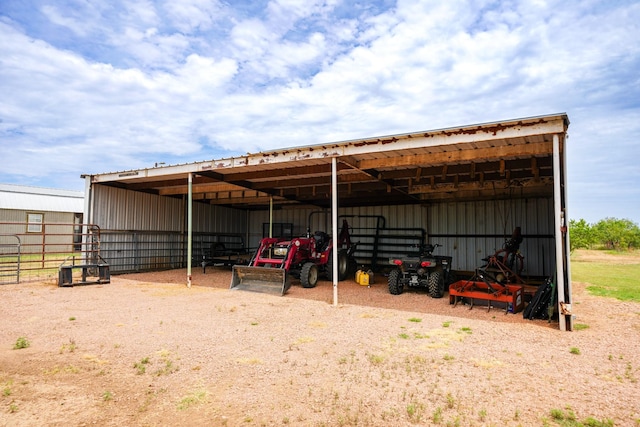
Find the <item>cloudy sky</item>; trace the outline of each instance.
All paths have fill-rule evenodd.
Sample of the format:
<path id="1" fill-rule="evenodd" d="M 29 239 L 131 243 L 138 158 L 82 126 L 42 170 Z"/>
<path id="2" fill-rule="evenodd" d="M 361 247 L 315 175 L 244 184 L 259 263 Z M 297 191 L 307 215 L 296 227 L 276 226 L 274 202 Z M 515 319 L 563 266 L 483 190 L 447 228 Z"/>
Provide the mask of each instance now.
<path id="1" fill-rule="evenodd" d="M 626 218 L 640 224 L 640 2 L 616 0 L 535 0 L 525 1 L 457 0 L 385 0 L 364 2 L 347 0 L 111 0 L 1 0 L 0 9 L 0 182 L 76 190 L 85 189 L 81 174 L 105 173 L 152 166 L 157 162 L 172 164 L 223 158 L 256 151 L 466 125 L 564 112 L 570 117 L 568 156 L 570 217 L 595 222 L 606 217 Z"/>

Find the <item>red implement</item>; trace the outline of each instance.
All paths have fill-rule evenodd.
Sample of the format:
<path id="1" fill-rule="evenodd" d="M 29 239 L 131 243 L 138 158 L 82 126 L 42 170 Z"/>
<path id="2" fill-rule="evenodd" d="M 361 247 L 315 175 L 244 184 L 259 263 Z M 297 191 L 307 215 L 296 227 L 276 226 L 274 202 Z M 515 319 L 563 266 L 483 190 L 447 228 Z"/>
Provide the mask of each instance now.
<path id="1" fill-rule="evenodd" d="M 498 302 L 505 306 L 505 313 L 511 312 L 516 313 L 520 311 L 524 308 L 524 287 L 520 285 L 492 283 L 491 282 L 468 280 L 460 280 L 450 285 L 449 292 L 450 304 L 456 305 L 463 301 L 469 304 L 473 309 L 474 300 L 482 300 L 488 302 L 488 311 L 492 306 L 491 302 Z"/>

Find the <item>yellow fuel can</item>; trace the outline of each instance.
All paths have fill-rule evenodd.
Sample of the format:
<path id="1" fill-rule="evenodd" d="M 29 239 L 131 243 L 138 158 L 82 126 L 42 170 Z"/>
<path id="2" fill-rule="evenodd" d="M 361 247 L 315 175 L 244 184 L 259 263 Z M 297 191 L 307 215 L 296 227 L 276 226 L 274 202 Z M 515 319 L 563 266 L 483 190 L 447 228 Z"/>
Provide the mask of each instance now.
<path id="1" fill-rule="evenodd" d="M 358 270 L 356 273 L 355 280 L 359 285 L 366 286 L 373 284 L 373 271 L 370 270 L 366 271 L 362 270 Z"/>

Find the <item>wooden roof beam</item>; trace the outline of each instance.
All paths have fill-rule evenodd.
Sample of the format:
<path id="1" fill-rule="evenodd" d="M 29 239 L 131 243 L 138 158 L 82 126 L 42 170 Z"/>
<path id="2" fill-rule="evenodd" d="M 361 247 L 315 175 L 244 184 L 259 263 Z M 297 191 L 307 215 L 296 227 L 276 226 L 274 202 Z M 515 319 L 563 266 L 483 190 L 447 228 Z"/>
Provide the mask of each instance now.
<path id="1" fill-rule="evenodd" d="M 352 168 L 357 170 L 387 185 L 386 193 L 390 193 L 394 190 L 399 192 L 409 197 L 413 197 L 408 193 L 398 187 L 394 186 L 393 180 L 384 179 L 382 172 L 371 168 L 365 169 L 359 168 L 359 162 L 349 156 L 338 157 L 338 159 L 340 162 L 345 164 Z"/>
<path id="2" fill-rule="evenodd" d="M 437 184 L 432 187 L 431 185 L 414 185 L 413 187 L 412 194 L 429 195 L 436 193 L 475 190 L 482 189 L 484 184 L 479 181 L 472 182 L 454 182 Z M 517 181 L 517 186 L 515 180 L 511 180 L 509 186 L 506 180 L 503 180 L 501 185 L 497 185 L 494 187 L 498 189 L 517 188 L 523 187 L 530 188 L 544 188 L 552 191 L 553 182 L 551 177 L 545 177 L 536 182 L 533 178 L 527 179 L 522 179 Z"/>
<path id="3" fill-rule="evenodd" d="M 553 154 L 551 141 L 535 143 L 485 148 L 473 148 L 450 151 L 420 154 L 416 154 L 411 156 L 402 156 L 371 159 L 363 159 L 357 162 L 358 169 L 365 170 L 380 168 L 386 168 L 433 165 L 443 164 L 458 163 L 485 162 L 493 160 L 502 160 L 510 158 L 529 158 L 533 156 L 544 156 Z"/>

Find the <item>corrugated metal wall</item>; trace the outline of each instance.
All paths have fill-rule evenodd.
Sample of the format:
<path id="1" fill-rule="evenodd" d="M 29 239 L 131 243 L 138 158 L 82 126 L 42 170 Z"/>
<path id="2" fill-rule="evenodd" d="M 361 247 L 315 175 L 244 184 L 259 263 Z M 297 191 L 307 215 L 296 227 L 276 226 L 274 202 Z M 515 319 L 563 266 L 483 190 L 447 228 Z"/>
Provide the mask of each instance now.
<path id="1" fill-rule="evenodd" d="M 93 215 L 92 222 L 105 230 L 165 231 L 178 232 L 186 232 L 186 204 L 185 200 L 125 190 L 117 188 L 97 185 L 93 187 Z M 244 233 L 246 229 L 246 215 L 243 211 L 196 202 L 193 205 L 193 232 L 211 232 Z"/>
<path id="2" fill-rule="evenodd" d="M 319 230 L 326 231 L 330 225 L 330 215 L 329 211 L 322 211 L 315 209 L 279 209 L 275 208 L 273 212 L 273 221 L 277 229 L 277 224 L 293 224 L 292 236 L 304 236 L 309 226 L 312 232 Z M 249 246 L 254 248 L 258 246 L 260 240 L 263 236 L 263 229 L 268 230 L 265 225 L 269 223 L 269 211 L 251 211 L 249 214 Z M 311 217 L 311 224 L 309 224 L 309 216 L 312 212 L 316 212 Z M 274 235 L 279 235 L 276 231 Z"/>
<path id="3" fill-rule="evenodd" d="M 97 225 L 103 230 L 170 231 L 182 231 L 184 224 L 184 204 L 181 200 L 144 193 L 124 190 L 118 188 L 96 185 L 92 191 L 93 216 L 87 220 Z"/>
<path id="4" fill-rule="evenodd" d="M 423 230 L 428 243 L 443 245 L 434 254 L 453 256 L 454 270 L 472 271 L 482 264 L 482 259 L 500 249 L 515 227 L 520 225 L 524 238 L 520 248 L 525 260 L 525 276 L 546 276 L 554 273 L 555 253 L 552 198 L 538 198 L 431 204 L 427 206 L 413 205 L 346 208 L 339 210 L 339 217 L 348 220 L 354 234 L 370 234 L 382 226 L 385 230 L 383 242 L 378 245 L 380 262 L 393 253 L 402 254 L 406 246 L 414 242 Z M 130 247 L 114 248 L 113 245 L 124 245 L 121 235 L 109 245 L 109 231 L 122 230 L 184 234 L 185 228 L 185 200 L 158 196 L 102 186 L 94 186 L 94 223 L 102 228 L 104 249 L 133 253 Z M 196 202 L 193 206 L 193 230 L 197 233 L 235 233 L 244 236 L 248 248 L 256 248 L 269 222 L 269 211 L 244 211 L 213 206 Z M 292 224 L 292 236 L 304 236 L 308 226 L 312 232 L 319 230 L 330 232 L 330 210 L 295 208 L 279 209 L 276 205 L 272 220 L 276 224 Z M 360 237 L 362 247 L 358 261 L 364 264 L 370 256 L 373 237 Z M 167 240 L 166 236 L 156 238 L 157 242 L 168 241 L 176 247 L 168 248 L 163 252 L 183 254 L 185 247 L 182 240 L 173 238 Z M 155 266 L 166 265 L 157 260 L 158 243 L 154 243 L 154 252 L 148 255 L 154 260 L 149 264 Z M 165 268 L 172 268 L 176 264 L 174 258 Z"/>
<path id="5" fill-rule="evenodd" d="M 364 229 L 375 229 L 381 216 L 388 237 L 380 247 L 381 254 L 402 253 L 402 248 L 414 242 L 414 238 L 399 237 L 404 235 L 417 236 L 421 229 L 425 231 L 427 243 L 443 245 L 433 253 L 440 255 L 451 255 L 453 259 L 453 270 L 472 271 L 483 264 L 482 259 L 495 253 L 511 235 L 516 226 L 520 226 L 524 237 L 520 250 L 525 259 L 525 276 L 546 276 L 554 273 L 555 254 L 553 214 L 553 199 L 541 198 L 431 204 L 427 206 L 413 205 L 369 207 L 339 209 L 339 217 L 347 219 L 354 234 L 370 232 Z M 275 209 L 273 216 L 274 223 L 293 223 L 294 236 L 305 235 L 310 212 L 320 212 L 310 209 Z M 262 235 L 263 225 L 269 221 L 269 211 L 250 212 L 249 240 L 251 247 L 256 247 Z M 330 233 L 330 214 L 327 209 L 323 214 L 312 214 L 310 231 L 322 230 Z M 361 243 L 365 246 L 369 244 L 371 239 L 360 237 Z M 359 257 L 358 262 L 366 262 Z"/>
<path id="6" fill-rule="evenodd" d="M 92 190 L 92 222 L 101 228 L 101 253 L 110 265 L 111 272 L 141 271 L 184 267 L 186 263 L 186 200 L 130 191 L 96 184 Z M 200 234 L 194 237 L 194 244 L 202 248 L 205 242 L 218 241 L 213 235 L 217 233 L 246 235 L 247 225 L 247 214 L 242 211 L 195 202 L 193 206 L 193 231 Z M 202 253 L 193 253 L 196 264 L 202 259 Z"/>
<path id="7" fill-rule="evenodd" d="M 228 233 L 245 235 L 247 227 L 247 215 L 245 211 L 210 205 L 205 203 L 193 202 L 193 232 Z"/>
<path id="8" fill-rule="evenodd" d="M 358 229 L 363 228 L 375 228 L 377 224 L 377 217 L 385 217 L 385 228 L 423 227 L 426 219 L 426 208 L 418 205 L 411 205 L 407 206 L 388 206 L 339 209 L 340 220 L 344 217 L 349 223 L 350 227 Z M 331 233 L 331 215 L 330 210 L 306 209 L 279 209 L 275 208 L 273 214 L 273 223 L 293 223 L 293 236 L 303 236 L 308 228 L 312 231 L 325 231 Z M 263 236 L 263 224 L 269 223 L 269 211 L 254 211 L 249 214 L 250 227 L 249 232 L 251 245 L 255 247 Z"/>
<path id="9" fill-rule="evenodd" d="M 453 256 L 453 269 L 471 271 L 482 264 L 482 259 L 495 253 L 511 235 L 515 227 L 520 226 L 524 237 L 520 250 L 525 259 L 523 275 L 546 276 L 554 273 L 555 251 L 553 215 L 553 200 L 549 198 L 537 199 L 494 200 L 475 202 L 436 204 L 430 207 L 427 223 L 430 243 L 438 243 L 444 245 L 438 251 L 446 251 Z"/>

